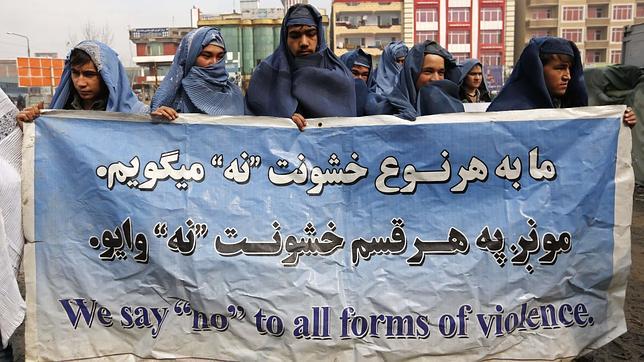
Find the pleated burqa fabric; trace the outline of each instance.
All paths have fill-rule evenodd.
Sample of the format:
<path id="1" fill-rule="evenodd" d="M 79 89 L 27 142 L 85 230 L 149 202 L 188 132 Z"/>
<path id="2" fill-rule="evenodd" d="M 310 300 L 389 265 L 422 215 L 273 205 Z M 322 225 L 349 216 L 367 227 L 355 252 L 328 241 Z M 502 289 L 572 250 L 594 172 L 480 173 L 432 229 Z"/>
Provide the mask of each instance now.
<path id="1" fill-rule="evenodd" d="M 7 96 L 0 89 L 0 128 L 8 129 L 7 125 L 14 125 L 13 129 L 5 137 L 5 134 L 0 135 L 0 333 L 2 350 L 7 347 L 10 338 L 23 321 L 25 314 L 25 303 L 18 289 L 17 276 L 23 251 L 24 241 L 22 230 L 21 209 L 21 156 L 22 134 L 21 130 L 15 126 L 15 118 L 17 110 Z"/>
<path id="2" fill-rule="evenodd" d="M 184 36 L 177 50 L 171 67 L 152 100 L 151 107 L 153 111 L 162 106 L 170 107 L 181 113 L 201 113 L 211 115 L 244 115 L 243 95 L 239 87 L 231 81 L 225 68 L 225 59 L 206 67 L 195 66 L 195 61 L 204 48 L 212 43 L 225 49 L 225 42 L 219 30 L 213 27 L 203 27 L 192 31 Z"/>

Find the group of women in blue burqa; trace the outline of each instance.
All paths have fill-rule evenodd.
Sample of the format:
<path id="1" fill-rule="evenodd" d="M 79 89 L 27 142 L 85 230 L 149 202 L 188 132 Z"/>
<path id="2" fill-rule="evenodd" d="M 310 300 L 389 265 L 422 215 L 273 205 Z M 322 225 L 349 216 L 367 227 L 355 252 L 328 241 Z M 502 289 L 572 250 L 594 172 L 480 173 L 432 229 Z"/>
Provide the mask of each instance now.
<path id="1" fill-rule="evenodd" d="M 230 81 L 225 66 L 226 44 L 219 30 L 212 27 L 199 28 L 186 35 L 180 43 L 172 65 L 151 103 L 151 114 L 173 120 L 181 113 L 202 113 L 212 115 L 253 115 L 291 118 L 301 130 L 305 127 L 307 118 L 391 114 L 407 120 L 415 120 L 418 116 L 465 111 L 462 103 L 491 101 L 483 74 L 482 65 L 477 59 L 468 60 L 459 65 L 448 51 L 437 43 L 430 40 L 414 45 L 410 50 L 401 41 L 389 43 L 384 49 L 378 68 L 374 69 L 371 55 L 359 48 L 338 58 L 327 46 L 321 14 L 312 6 L 297 4 L 288 9 L 282 24 L 278 49 L 258 65 L 252 75 L 245 97 L 238 86 Z M 494 111 L 585 106 L 588 102 L 579 51 L 573 42 L 559 38 L 544 37 L 532 39 L 523 51 L 508 81 L 487 110 Z M 74 47 L 88 53 L 103 81 L 104 110 L 135 113 L 150 112 L 136 97 L 130 88 L 123 67 L 114 51 L 100 42 L 86 41 Z M 74 91 L 72 72 L 68 63 L 50 108 L 70 108 L 70 98 Z"/>

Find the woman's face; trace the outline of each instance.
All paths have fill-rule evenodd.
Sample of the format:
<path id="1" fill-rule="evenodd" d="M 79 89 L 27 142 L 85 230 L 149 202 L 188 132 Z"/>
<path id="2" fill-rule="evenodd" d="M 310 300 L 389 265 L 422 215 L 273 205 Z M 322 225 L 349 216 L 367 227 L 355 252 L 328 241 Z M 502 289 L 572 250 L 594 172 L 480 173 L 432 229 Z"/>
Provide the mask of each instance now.
<path id="1" fill-rule="evenodd" d="M 465 86 L 470 89 L 477 89 L 479 88 L 481 84 L 483 79 L 482 68 L 480 65 L 475 65 L 468 73 L 465 78 Z"/>
<path id="2" fill-rule="evenodd" d="M 444 79 L 445 71 L 445 63 L 444 58 L 438 55 L 434 54 L 425 54 L 422 67 L 416 81 L 416 89 L 418 90 L 430 82 Z"/>
<path id="3" fill-rule="evenodd" d="M 225 51 L 222 47 L 211 44 L 209 44 L 203 48 L 201 52 L 197 57 L 195 61 L 195 65 L 201 67 L 206 67 L 210 65 L 214 64 L 222 60 L 225 55 Z"/>

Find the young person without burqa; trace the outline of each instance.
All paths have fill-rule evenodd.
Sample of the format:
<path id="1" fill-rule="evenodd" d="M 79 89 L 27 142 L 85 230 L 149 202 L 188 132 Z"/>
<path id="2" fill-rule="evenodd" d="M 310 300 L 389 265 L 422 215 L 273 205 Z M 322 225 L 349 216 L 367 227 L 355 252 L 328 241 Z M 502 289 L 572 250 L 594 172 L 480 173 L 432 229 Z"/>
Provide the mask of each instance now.
<path id="1" fill-rule="evenodd" d="M 212 27 L 203 27 L 192 31 L 183 37 L 175 55 L 172 65 L 152 100 L 152 115 L 164 117 L 169 120 L 177 119 L 179 113 L 202 113 L 210 115 L 244 115 L 243 97 L 240 88 L 230 80 L 225 67 L 225 59 L 226 49 L 224 40 L 219 30 Z"/>
<path id="2" fill-rule="evenodd" d="M 140 102 L 130 87 L 130 83 L 124 68 L 115 51 L 101 42 L 88 40 L 80 43 L 71 50 L 66 60 L 61 79 L 49 107 L 51 109 L 88 110 L 145 114 L 149 112 L 148 106 Z M 18 122 L 33 121 L 39 114 L 44 105 L 40 103 L 39 105 L 23 109 L 17 116 Z"/>
<path id="3" fill-rule="evenodd" d="M 378 68 L 374 70 L 374 74 L 373 75 L 375 86 L 374 90 L 376 94 L 385 95 L 390 94 L 395 85 L 396 77 L 402 69 L 409 50 L 407 46 L 401 41 L 396 41 L 388 44 L 383 51 Z"/>
<path id="4" fill-rule="evenodd" d="M 436 42 L 428 40 L 423 43 L 417 44 L 410 50 L 406 58 L 403 69 L 397 79 L 397 83 L 388 98 L 395 111 L 395 115 L 401 118 L 414 121 L 418 116 L 444 113 L 464 112 L 464 107 L 458 97 L 458 81 L 460 73 L 451 54 Z"/>
<path id="5" fill-rule="evenodd" d="M 355 85 L 350 72 L 326 45 L 321 16 L 313 6 L 297 4 L 289 8 L 283 21 L 280 34 L 280 44 L 273 54 L 261 62 L 253 74 L 246 95 L 247 112 L 254 115 L 291 118 L 301 131 L 306 125 L 306 118 L 340 116 L 356 116 Z"/>
<path id="6" fill-rule="evenodd" d="M 573 42 L 565 39 L 552 37 L 532 38 L 521 55 L 509 79 L 501 91 L 486 111 L 524 110 L 528 109 L 582 107 L 588 105 L 588 99 L 583 74 L 583 68 L 579 51 Z M 632 128 L 638 121 L 633 111 L 629 107 L 624 114 L 624 123 Z"/>
<path id="7" fill-rule="evenodd" d="M 491 98 L 484 77 L 483 68 L 482 64 L 476 59 L 468 59 L 462 63 L 459 67 L 461 75 L 459 82 L 459 97 L 463 103 L 471 103 L 490 102 Z"/>

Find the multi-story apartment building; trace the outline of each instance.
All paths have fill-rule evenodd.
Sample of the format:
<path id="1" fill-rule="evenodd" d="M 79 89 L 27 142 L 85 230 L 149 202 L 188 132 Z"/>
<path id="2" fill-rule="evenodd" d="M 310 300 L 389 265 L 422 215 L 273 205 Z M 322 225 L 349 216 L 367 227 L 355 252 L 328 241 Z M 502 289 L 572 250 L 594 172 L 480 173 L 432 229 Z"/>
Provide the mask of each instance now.
<path id="1" fill-rule="evenodd" d="M 359 47 L 373 56 L 377 62 L 384 46 L 393 41 L 402 39 L 402 0 L 334 0 L 332 4 L 331 46 L 335 54 L 339 56 L 349 51 Z"/>
<path id="2" fill-rule="evenodd" d="M 493 90 L 497 90 L 502 86 L 506 70 L 514 64 L 515 44 L 515 0 L 403 0 L 403 39 L 409 45 L 427 40 L 435 40 L 450 51 L 459 62 L 469 58 L 477 58 L 485 65 L 485 74 L 489 87 Z"/>
<path id="3" fill-rule="evenodd" d="M 514 0 L 404 0 L 405 34 L 404 38 L 407 43 L 417 43 L 428 39 L 435 40 L 448 49 L 459 61 L 469 58 L 479 58 L 486 66 L 498 66 L 509 65 L 513 64 L 514 46 Z"/>
<path id="4" fill-rule="evenodd" d="M 628 0 L 527 0 L 519 6 L 517 20 L 517 34 L 516 47 L 520 50 L 532 37 L 545 36 L 559 36 L 575 42 L 582 53 L 582 59 L 586 65 L 617 64 L 622 62 L 622 42 L 625 26 L 644 22 L 644 1 Z"/>

